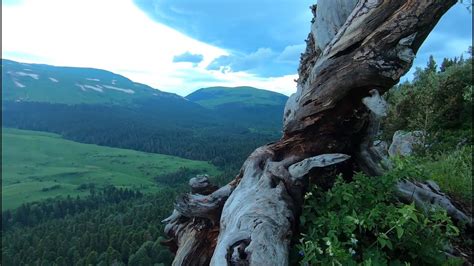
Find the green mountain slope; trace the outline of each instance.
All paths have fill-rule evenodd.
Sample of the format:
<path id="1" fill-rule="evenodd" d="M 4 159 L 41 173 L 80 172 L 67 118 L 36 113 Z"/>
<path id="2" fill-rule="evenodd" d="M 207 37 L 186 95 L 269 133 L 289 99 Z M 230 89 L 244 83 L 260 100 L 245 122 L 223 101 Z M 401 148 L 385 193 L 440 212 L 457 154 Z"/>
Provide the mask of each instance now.
<path id="1" fill-rule="evenodd" d="M 164 98 L 182 98 L 176 95 L 159 91 L 146 85 L 134 82 L 122 76 L 103 70 L 90 68 L 60 67 L 41 64 L 28 64 L 2 59 L 2 93 L 3 101 L 32 102 L 41 102 L 71 104 L 99 104 L 124 105 L 129 104 L 138 99 L 150 99 L 159 97 Z"/>
<path id="2" fill-rule="evenodd" d="M 178 157 L 147 153 L 130 150 L 105 147 L 79 143 L 63 139 L 59 135 L 49 133 L 2 128 L 2 209 L 14 208 L 24 203 L 62 195 L 85 195 L 89 193 L 89 189 L 81 190 L 80 188 L 92 183 L 97 187 L 112 185 L 127 188 L 136 188 L 146 192 L 156 191 L 167 184 L 168 180 L 164 180 L 161 184 L 159 176 L 168 176 L 182 172 L 185 167 L 191 176 L 201 172 L 216 176 L 219 172 L 214 166 L 207 162 L 183 159 Z"/>
<path id="3" fill-rule="evenodd" d="M 185 97 L 185 98 L 206 107 L 213 108 L 228 104 L 239 104 L 245 106 L 256 106 L 260 105 L 279 106 L 284 106 L 288 98 L 287 96 L 275 92 L 249 87 L 211 87 L 199 89 Z"/>

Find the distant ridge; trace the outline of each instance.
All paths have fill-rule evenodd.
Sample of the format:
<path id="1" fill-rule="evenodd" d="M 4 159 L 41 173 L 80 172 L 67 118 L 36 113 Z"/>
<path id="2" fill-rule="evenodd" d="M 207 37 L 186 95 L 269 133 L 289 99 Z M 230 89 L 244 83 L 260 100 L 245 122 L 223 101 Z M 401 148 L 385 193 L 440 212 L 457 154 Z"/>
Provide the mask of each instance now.
<path id="1" fill-rule="evenodd" d="M 289 97 L 282 94 L 271 91 L 259 89 L 252 87 L 242 86 L 240 87 L 216 87 L 202 88 L 192 93 L 185 97 L 187 99 L 209 108 L 215 108 L 227 104 L 240 104 L 246 106 L 256 106 L 260 105 L 279 106 L 284 105 Z"/>

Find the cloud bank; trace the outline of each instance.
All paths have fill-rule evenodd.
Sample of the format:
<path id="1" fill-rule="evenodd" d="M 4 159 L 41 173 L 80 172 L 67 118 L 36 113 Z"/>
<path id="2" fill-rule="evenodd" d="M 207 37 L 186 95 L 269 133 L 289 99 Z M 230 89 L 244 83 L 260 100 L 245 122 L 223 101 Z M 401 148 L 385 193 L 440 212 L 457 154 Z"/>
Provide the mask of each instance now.
<path id="1" fill-rule="evenodd" d="M 214 86 L 251 86 L 283 93 L 288 95 L 296 90 L 297 69 L 300 55 L 305 49 L 304 41 L 310 29 L 311 12 L 308 8 L 314 0 L 295 1 L 291 0 L 230 0 L 226 1 L 204 0 L 99 0 L 8 0 L 2 2 L 2 57 L 22 62 L 69 66 L 101 68 L 123 75 L 135 81 L 150 85 L 158 89 L 185 95 L 201 87 Z M 464 7 L 458 3 L 444 16 L 420 49 L 413 67 L 423 67 L 431 53 L 439 63 L 445 57 L 455 57 L 466 51 L 472 40 L 472 16 Z M 412 69 L 403 79 L 410 79 L 414 73 Z"/>

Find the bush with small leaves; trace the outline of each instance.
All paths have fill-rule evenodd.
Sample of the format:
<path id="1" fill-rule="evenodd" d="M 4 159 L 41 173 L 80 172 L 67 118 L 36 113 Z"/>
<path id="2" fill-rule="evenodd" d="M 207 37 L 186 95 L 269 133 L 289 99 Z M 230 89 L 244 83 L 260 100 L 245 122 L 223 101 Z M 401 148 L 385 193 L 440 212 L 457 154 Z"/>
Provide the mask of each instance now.
<path id="1" fill-rule="evenodd" d="M 416 209 L 413 204 L 409 205 L 398 203 L 394 197 L 393 189 L 397 178 L 401 173 L 394 171 L 382 177 L 368 177 L 362 174 L 356 174 L 352 182 L 347 183 L 339 176 L 331 190 L 325 191 L 315 186 L 307 193 L 300 221 L 303 228 L 303 233 L 294 253 L 299 253 L 301 265 L 441 265 L 448 261 L 443 251 L 449 244 L 450 238 L 457 236 L 460 232 L 443 210 L 433 210 L 429 213 L 425 214 Z"/>

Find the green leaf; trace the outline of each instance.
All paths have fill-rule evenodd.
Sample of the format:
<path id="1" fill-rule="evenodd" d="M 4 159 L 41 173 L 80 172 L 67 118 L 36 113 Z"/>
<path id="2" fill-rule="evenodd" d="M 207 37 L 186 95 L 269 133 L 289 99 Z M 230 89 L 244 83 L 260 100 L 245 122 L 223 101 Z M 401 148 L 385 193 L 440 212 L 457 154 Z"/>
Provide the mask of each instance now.
<path id="1" fill-rule="evenodd" d="M 398 239 L 401 239 L 402 235 L 403 237 L 404 229 L 401 227 L 396 227 L 396 230 Z"/>
<path id="2" fill-rule="evenodd" d="M 408 214 L 409 218 L 417 223 L 419 222 L 418 219 L 418 218 L 415 212 L 409 212 Z"/>
<path id="3" fill-rule="evenodd" d="M 384 234 L 380 234 L 378 238 L 378 242 L 379 242 L 382 248 L 386 246 L 387 247 L 392 250 L 393 248 L 392 244 L 387 235 L 383 233 Z"/>
<path id="4" fill-rule="evenodd" d="M 459 235 L 459 231 L 460 232 L 458 228 L 455 226 L 451 224 L 450 224 L 447 226 L 450 232 L 450 234 L 455 236 Z"/>

